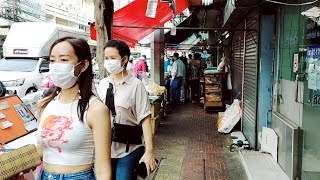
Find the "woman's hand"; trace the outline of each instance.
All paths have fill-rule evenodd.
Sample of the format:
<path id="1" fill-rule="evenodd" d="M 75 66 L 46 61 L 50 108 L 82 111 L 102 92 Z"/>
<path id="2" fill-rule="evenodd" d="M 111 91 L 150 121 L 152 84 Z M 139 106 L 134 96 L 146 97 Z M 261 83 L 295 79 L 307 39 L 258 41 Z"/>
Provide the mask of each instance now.
<path id="1" fill-rule="evenodd" d="M 146 151 L 142 157 L 141 158 L 139 162 L 139 163 L 144 162 L 146 166 L 147 170 L 147 175 L 149 176 L 155 169 L 157 165 L 154 155 L 155 154 L 151 151 Z"/>
<path id="2" fill-rule="evenodd" d="M 20 173 L 10 179 L 14 180 L 26 180 L 24 177 L 24 175 L 22 171 L 21 173 Z"/>

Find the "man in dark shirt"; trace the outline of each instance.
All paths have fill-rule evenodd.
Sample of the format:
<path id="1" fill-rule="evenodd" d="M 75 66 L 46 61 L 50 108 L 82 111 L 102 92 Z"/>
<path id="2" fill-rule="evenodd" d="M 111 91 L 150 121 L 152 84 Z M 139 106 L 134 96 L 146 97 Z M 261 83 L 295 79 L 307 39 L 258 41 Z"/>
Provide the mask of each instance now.
<path id="1" fill-rule="evenodd" d="M 149 67 L 148 67 L 146 59 L 147 59 L 146 56 L 147 55 L 142 55 L 143 58 L 144 56 L 144 61 L 146 69 L 146 72 L 149 72 Z"/>
<path id="2" fill-rule="evenodd" d="M 200 63 L 201 55 L 198 53 L 197 52 L 194 56 L 194 59 L 190 61 L 189 66 L 189 71 L 190 73 L 189 78 L 188 78 L 191 90 L 191 96 L 192 102 L 198 102 L 200 97 L 200 91 L 199 86 L 201 74 L 201 61 Z"/>

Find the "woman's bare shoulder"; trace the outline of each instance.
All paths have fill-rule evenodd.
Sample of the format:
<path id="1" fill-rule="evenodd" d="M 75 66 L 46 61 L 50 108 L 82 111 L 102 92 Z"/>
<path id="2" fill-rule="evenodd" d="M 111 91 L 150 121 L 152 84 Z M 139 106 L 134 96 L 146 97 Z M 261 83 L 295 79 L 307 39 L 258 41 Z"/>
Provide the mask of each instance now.
<path id="1" fill-rule="evenodd" d="M 90 111 L 96 113 L 102 112 L 108 110 L 107 106 L 98 98 L 95 98 L 91 103 L 88 110 L 90 113 Z"/>

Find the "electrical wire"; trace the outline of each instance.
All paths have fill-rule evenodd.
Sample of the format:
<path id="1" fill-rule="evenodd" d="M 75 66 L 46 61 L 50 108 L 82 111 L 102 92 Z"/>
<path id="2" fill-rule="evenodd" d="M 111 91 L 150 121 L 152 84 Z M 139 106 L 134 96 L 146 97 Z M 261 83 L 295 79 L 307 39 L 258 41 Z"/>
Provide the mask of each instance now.
<path id="1" fill-rule="evenodd" d="M 315 0 L 311 2 L 299 3 L 300 4 L 285 3 L 272 0 L 265 0 L 266 2 L 270 2 L 271 3 L 283 5 L 290 6 L 299 6 L 310 5 L 318 2 L 318 0 Z"/>

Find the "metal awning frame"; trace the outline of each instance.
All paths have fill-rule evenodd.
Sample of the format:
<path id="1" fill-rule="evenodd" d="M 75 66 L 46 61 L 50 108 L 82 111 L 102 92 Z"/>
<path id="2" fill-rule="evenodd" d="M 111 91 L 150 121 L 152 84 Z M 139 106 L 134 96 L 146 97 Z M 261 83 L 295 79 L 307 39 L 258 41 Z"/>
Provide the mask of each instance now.
<path id="1" fill-rule="evenodd" d="M 254 29 L 245 29 L 229 28 L 209 28 L 193 27 L 176 27 L 177 30 L 191 30 L 208 31 L 258 31 Z M 171 29 L 170 27 L 166 27 L 156 26 L 153 27 L 149 26 L 112 26 L 115 27 L 128 28 L 132 28 L 149 29 Z"/>
<path id="2" fill-rule="evenodd" d="M 213 45 L 207 44 L 209 45 L 205 44 L 201 45 L 202 44 L 196 44 L 192 46 L 199 46 L 200 47 L 204 46 L 208 47 L 206 46 L 215 47 L 229 47 L 232 45 L 221 45 L 211 44 Z M 169 46 L 184 45 L 192 45 L 190 44 L 175 44 L 165 43 L 165 46 Z"/>

